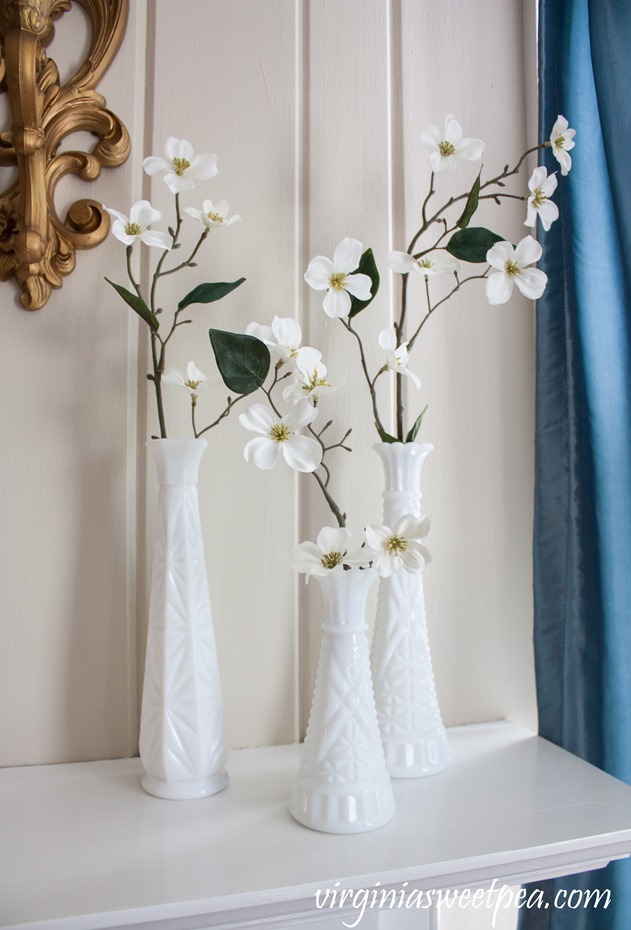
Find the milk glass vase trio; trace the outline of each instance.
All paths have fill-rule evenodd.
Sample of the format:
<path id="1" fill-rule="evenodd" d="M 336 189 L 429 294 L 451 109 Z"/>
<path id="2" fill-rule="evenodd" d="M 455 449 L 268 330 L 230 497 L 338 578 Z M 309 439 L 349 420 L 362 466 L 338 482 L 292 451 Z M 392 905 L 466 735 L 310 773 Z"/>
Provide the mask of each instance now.
<path id="1" fill-rule="evenodd" d="M 212 795 L 227 786 L 227 748 L 218 656 L 214 638 L 197 492 L 198 468 L 207 443 L 204 435 L 221 424 L 235 406 L 257 391 L 257 399 L 243 407 L 238 419 L 250 436 L 243 449 L 246 461 L 265 471 L 280 465 L 312 476 L 332 514 L 331 524 L 292 550 L 291 567 L 320 584 L 323 609 L 321 650 L 310 717 L 290 807 L 294 819 L 313 829 L 335 833 L 357 833 L 381 827 L 395 812 L 390 778 L 422 777 L 440 772 L 449 764 L 447 741 L 438 705 L 427 636 L 422 573 L 431 556 L 424 543 L 430 524 L 421 507 L 421 469 L 433 446 L 419 438 L 425 409 L 406 420 L 403 385 L 416 392 L 421 383 L 410 365 L 410 353 L 432 314 L 471 281 L 483 281 L 490 304 L 507 303 L 515 285 L 527 298 L 538 299 L 546 288 L 546 274 L 534 267 L 543 250 L 530 234 L 514 246 L 497 232 L 470 224 L 482 200 L 520 199 L 527 204 L 525 225 L 549 228 L 559 215 L 552 198 L 558 177 L 536 166 L 525 188 L 509 193 L 506 186 L 536 151 L 549 148 L 564 175 L 570 171 L 574 132 L 560 115 L 548 139 L 525 152 L 516 164 L 485 180 L 481 170 L 464 192 L 436 206 L 436 175 L 461 163 L 481 160 L 485 143 L 464 137 L 458 121 L 448 115 L 443 128 L 427 127 L 421 139 L 430 151 L 431 179 L 421 210 L 421 224 L 405 250 L 388 254 L 389 269 L 401 276 L 401 296 L 378 337 L 381 363 L 371 371 L 360 325 L 379 288 L 379 274 L 372 251 L 348 236 L 335 247 L 332 258 L 315 256 L 304 275 L 307 286 L 323 293 L 323 313 L 339 322 L 358 355 L 357 370 L 331 377 L 317 348 L 302 345 L 301 326 L 291 317 L 252 323 L 241 333 L 209 329 L 210 344 L 219 373 L 230 393 L 224 405 L 202 424 L 197 403 L 208 379 L 192 360 L 183 372 L 167 366 L 167 350 L 181 327 L 191 322 L 201 306 L 226 298 L 245 281 L 195 283 L 170 310 L 160 304 L 161 278 L 196 269 L 208 239 L 240 220 L 223 200 L 199 199 L 196 188 L 218 174 L 216 156 L 196 153 L 188 141 L 169 137 L 164 156 L 149 156 L 142 164 L 148 175 L 161 175 L 174 198 L 173 224 L 164 232 L 151 228 L 163 218 L 146 200 L 133 204 L 128 215 L 109 208 L 113 235 L 126 245 L 127 287 L 106 279 L 148 329 L 151 368 L 147 375 L 154 392 L 159 433 L 147 442 L 159 485 L 140 734 L 143 789 L 163 799 L 193 799 Z M 368 391 L 385 478 L 383 524 L 366 524 L 362 538 L 353 540 L 332 488 L 333 460 L 347 450 L 350 425 L 337 432 L 330 418 L 320 425 L 329 392 L 345 389 L 356 373 Z M 191 438 L 171 438 L 167 429 L 163 391 L 178 388 L 190 397 Z M 379 409 L 377 381 L 394 377 L 396 402 L 391 419 Z M 369 589 L 380 578 L 372 649 L 367 640 L 366 606 Z M 134 250 L 141 243 L 160 254 L 143 284 Z M 184 228 L 193 225 L 197 230 L 193 243 L 185 248 Z M 182 206 L 182 195 L 195 205 Z"/>

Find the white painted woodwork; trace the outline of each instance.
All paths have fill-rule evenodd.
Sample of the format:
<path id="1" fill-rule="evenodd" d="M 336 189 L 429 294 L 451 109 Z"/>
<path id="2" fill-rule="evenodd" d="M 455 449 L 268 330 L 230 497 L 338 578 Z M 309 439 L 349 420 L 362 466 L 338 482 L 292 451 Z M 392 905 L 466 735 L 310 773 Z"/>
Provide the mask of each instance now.
<path id="1" fill-rule="evenodd" d="M 164 288 L 165 304 L 199 281 L 247 278 L 245 285 L 213 308 L 200 307 L 168 363 L 182 366 L 193 356 L 215 383 L 203 402 L 216 411 L 226 397 L 213 365 L 206 332 L 210 325 L 236 330 L 278 314 L 298 317 L 308 342 L 321 348 L 332 375 L 346 374 L 348 384 L 326 405 L 339 431 L 352 424 L 353 455 L 338 451 L 333 486 L 354 531 L 381 518 L 381 465 L 371 449 L 375 436 L 352 342 L 301 280 L 310 256 L 331 253 L 343 235 L 355 236 L 374 249 L 384 279 L 380 296 L 358 323 L 378 364 L 376 338 L 399 294 L 385 265 L 388 249 L 406 247 L 429 176 L 420 129 L 454 111 L 468 134 L 485 138 L 489 171 L 518 156 L 526 145 L 527 99 L 534 87 L 533 30 L 521 24 L 535 0 L 213 0 L 133 0 L 125 44 L 99 88 L 132 133 L 131 161 L 90 185 L 67 182 L 58 199 L 92 195 L 123 211 L 143 195 L 165 211 L 171 202 L 161 179 L 142 176 L 143 156 L 161 153 L 168 134 L 189 138 L 197 150 L 217 153 L 220 175 L 200 188 L 200 197 L 225 197 L 244 221 L 213 235 L 196 271 Z M 17 306 L 13 284 L 1 284 L 0 411 L 2 498 L 0 561 L 2 668 L 0 679 L 0 764 L 13 765 L 129 756 L 137 749 L 138 699 L 144 661 L 148 581 L 157 487 L 143 444 L 156 425 L 145 379 L 146 334 L 102 278 L 125 282 L 123 246 L 111 238 L 96 250 L 78 254 L 76 270 L 41 311 L 28 314 Z M 424 476 L 424 506 L 433 523 L 429 544 L 435 558 L 426 575 L 428 623 L 441 710 L 447 724 L 511 717 L 535 727 L 531 635 L 531 560 L 533 409 L 533 309 L 518 296 L 506 307 L 490 308 L 474 286 L 433 319 L 414 362 L 424 384 L 409 411 L 430 403 L 422 438 L 436 446 Z M 322 614 L 315 584 L 306 589 L 288 568 L 290 548 L 331 520 L 310 476 L 297 477 L 282 464 L 272 473 L 259 472 L 241 458 L 246 436 L 233 413 L 209 438 L 199 491 L 229 739 L 233 747 L 292 742 L 302 734 L 311 698 Z M 62 60 L 85 41 L 85 18 L 74 8 L 61 21 L 50 54 Z M 187 401 L 173 392 L 167 401 L 175 435 L 188 435 Z M 522 236 L 522 205 L 502 209 L 513 237 Z M 466 187 L 476 172 L 471 165 L 457 174 Z"/>
<path id="2" fill-rule="evenodd" d="M 174 804 L 147 795 L 140 789 L 140 762 L 135 759 L 4 770 L 0 774 L 0 817 L 4 840 L 0 852 L 0 927 L 7 930 L 98 930 L 115 926 L 149 930 L 191 930 L 250 926 L 305 927 L 313 920 L 335 917 L 351 922 L 358 910 L 316 906 L 315 892 L 330 890 L 393 888 L 402 891 L 501 886 L 599 867 L 631 852 L 631 788 L 511 723 L 459 727 L 449 732 L 453 764 L 448 772 L 423 780 L 396 780 L 393 785 L 397 804 L 395 819 L 381 829 L 358 836 L 323 834 L 299 826 L 286 809 L 298 765 L 297 745 L 232 752 L 229 757 L 230 787 L 212 798 Z M 405 917 L 383 911 L 383 930 L 406 930 Z"/>

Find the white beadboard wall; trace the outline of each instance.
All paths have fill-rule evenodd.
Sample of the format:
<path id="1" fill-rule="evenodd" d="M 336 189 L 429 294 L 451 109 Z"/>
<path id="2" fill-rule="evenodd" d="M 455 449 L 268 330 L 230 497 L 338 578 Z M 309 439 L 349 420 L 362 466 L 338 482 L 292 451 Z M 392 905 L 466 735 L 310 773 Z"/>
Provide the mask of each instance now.
<path id="1" fill-rule="evenodd" d="M 124 212 L 144 195 L 171 220 L 171 198 L 161 179 L 142 175 L 143 156 L 162 153 L 167 135 L 190 139 L 197 151 L 217 154 L 220 174 L 181 199 L 186 206 L 224 197 L 244 220 L 211 236 L 196 269 L 164 281 L 161 302 L 166 308 L 202 280 L 248 280 L 216 306 L 196 308 L 194 323 L 179 332 L 168 364 L 182 367 L 192 357 L 213 382 L 199 406 L 199 421 L 216 417 L 227 396 L 215 369 L 207 333 L 209 326 L 240 331 L 252 320 L 268 324 L 274 315 L 298 318 L 307 343 L 320 347 L 331 373 L 348 379 L 321 411 L 341 434 L 351 425 L 353 453 L 336 452 L 333 487 L 354 531 L 381 518 L 381 481 L 370 408 L 352 338 L 321 310 L 321 298 L 307 288 L 302 275 L 312 255 L 329 254 L 347 234 L 373 248 L 382 274 L 382 292 L 357 323 L 374 366 L 380 362 L 376 336 L 390 320 L 400 280 L 386 270 L 387 251 L 404 248 L 415 230 L 430 172 L 420 130 L 453 111 L 468 134 L 486 140 L 485 170 L 496 172 L 525 150 L 533 90 L 534 0 L 150 0 L 133 0 L 124 45 L 99 89 L 131 132 L 132 157 L 85 189 L 78 181 L 59 192 L 59 200 L 91 195 Z M 0 764 L 47 763 L 135 754 L 146 628 L 148 570 L 157 487 L 143 444 L 156 427 L 153 399 L 146 385 L 146 333 L 104 282 L 104 275 L 125 284 L 124 247 L 112 238 L 94 251 L 79 254 L 76 270 L 42 310 L 30 314 L 19 308 L 14 284 L 2 284 L 0 359 L 1 591 Z M 412 362 L 424 385 L 409 398 L 409 413 L 429 403 L 422 436 L 436 446 L 424 471 L 424 506 L 432 521 L 426 595 L 437 685 L 445 720 L 450 725 L 506 717 L 536 725 L 532 652 L 533 307 L 516 295 L 508 306 L 490 308 L 476 283 L 465 287 L 426 327 Z M 332 521 L 312 476 L 298 476 L 282 464 L 262 473 L 242 460 L 247 435 L 234 414 L 211 432 L 201 471 L 200 499 L 230 742 L 235 747 L 294 741 L 304 730 L 319 648 L 319 594 L 289 570 L 290 547 Z M 61 64 L 85 39 L 85 19 L 75 6 L 60 21 L 50 55 Z M 516 242 L 524 233 L 522 204 L 480 211 Z M 189 435 L 188 400 L 174 391 L 167 400 L 172 435 Z M 441 193 L 470 186 L 477 168 L 470 165 L 437 180 Z M 421 290 L 411 286 L 412 305 L 422 300 Z"/>

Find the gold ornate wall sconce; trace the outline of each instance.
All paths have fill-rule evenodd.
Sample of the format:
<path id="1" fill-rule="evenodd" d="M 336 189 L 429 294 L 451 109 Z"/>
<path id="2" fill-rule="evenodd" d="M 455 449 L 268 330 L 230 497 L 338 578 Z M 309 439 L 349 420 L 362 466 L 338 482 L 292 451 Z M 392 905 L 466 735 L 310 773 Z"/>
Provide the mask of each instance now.
<path id="1" fill-rule="evenodd" d="M 115 56 L 121 44 L 127 21 L 129 0 L 75 0 L 87 13 L 91 28 L 90 48 L 84 61 L 70 79 L 62 85 L 57 65 L 45 52 L 54 35 L 53 21 L 72 8 L 72 0 L 0 0 L 0 92 L 7 92 L 11 115 L 11 129 L 0 133 L 0 165 L 17 167 L 17 178 L 0 196 L 0 281 L 15 277 L 22 291 L 20 299 L 25 309 L 36 310 L 45 304 L 53 288 L 61 287 L 63 277 L 75 267 L 76 250 L 95 247 L 107 236 L 110 221 L 101 204 L 91 199 L 78 200 L 70 207 L 64 220 L 57 215 L 54 200 L 55 188 L 61 178 L 72 173 L 87 181 L 97 179 L 102 166 L 114 167 L 124 163 L 130 152 L 129 134 L 119 119 L 106 108 L 105 98 L 94 89 Z M 70 151 L 58 152 L 59 145 L 69 134 L 86 130 L 99 138 L 90 152 Z"/>

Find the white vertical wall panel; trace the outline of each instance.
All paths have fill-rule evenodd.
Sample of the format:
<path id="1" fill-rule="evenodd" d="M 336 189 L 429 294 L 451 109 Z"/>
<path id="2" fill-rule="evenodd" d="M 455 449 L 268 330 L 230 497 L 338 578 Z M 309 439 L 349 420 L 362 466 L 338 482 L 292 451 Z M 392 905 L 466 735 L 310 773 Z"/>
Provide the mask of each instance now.
<path id="1" fill-rule="evenodd" d="M 480 282 L 472 282 L 439 310 L 422 332 L 417 359 L 429 408 L 423 430 L 436 447 L 427 463 L 424 505 L 432 520 L 431 548 L 435 558 L 427 573 L 427 605 L 441 705 L 448 723 L 515 716 L 535 726 L 531 648 L 531 558 L 533 455 L 533 307 L 516 292 L 509 304 L 494 308 L 487 305 Z M 514 164 L 530 142 L 525 133 L 524 45 L 535 40 L 523 33 L 522 2 L 452 0 L 443 4 L 401 3 L 402 135 L 402 174 L 406 238 L 414 231 L 419 208 L 429 180 L 427 152 L 419 137 L 426 123 L 440 124 L 448 112 L 457 116 L 467 136 L 483 138 L 487 146 L 483 159 L 485 178 L 499 173 L 506 163 Z M 474 223 L 497 229 L 516 243 L 525 233 L 523 203 L 509 200 L 500 208 L 483 205 Z M 473 182 L 478 166 L 464 164 L 455 171 L 437 176 L 434 203 L 442 204 L 451 192 L 462 192 Z"/>
<path id="2" fill-rule="evenodd" d="M 118 244 L 109 239 L 96 250 L 78 253 L 76 270 L 40 311 L 26 312 L 19 305 L 14 283 L 1 284 L 0 403 L 0 474 L 2 478 L 0 529 L 0 706 L 0 764 L 46 763 L 133 754 L 137 740 L 135 630 L 135 521 L 136 371 L 135 330 L 126 311 L 114 303 L 101 276 L 119 253 Z M 98 89 L 135 138 L 142 134 L 142 99 L 144 79 L 144 3 L 132 4 L 127 36 L 120 52 Z M 94 183 L 68 182 L 57 192 L 58 211 L 79 197 L 132 200 L 135 186 L 129 163 L 113 171 L 104 170 Z M 80 10 L 74 8 L 59 21 L 49 55 L 62 63 L 76 60 L 87 30 Z"/>
<path id="3" fill-rule="evenodd" d="M 210 3 L 197 1 L 186 3 L 188 28 L 183 28 L 181 4 L 155 3 L 155 73 L 152 152 L 160 155 L 167 136 L 189 139 L 197 151 L 217 154 L 219 175 L 182 196 L 182 204 L 201 207 L 202 198 L 226 199 L 243 221 L 211 234 L 196 269 L 165 282 L 166 307 L 201 281 L 231 281 L 245 275 L 246 283 L 218 304 L 194 308 L 194 323 L 178 333 L 168 365 L 184 366 L 191 357 L 214 381 L 213 389 L 199 403 L 199 423 L 207 409 L 212 420 L 223 407 L 228 392 L 219 381 L 207 333 L 209 326 L 241 332 L 251 320 L 270 324 L 274 315 L 295 316 L 295 283 L 298 272 L 295 262 L 295 36 L 294 5 L 283 0 Z M 237 416 L 251 401 L 246 400 L 208 436 L 209 445 L 202 468 L 200 492 L 216 633 L 223 681 L 229 739 L 234 746 L 287 742 L 296 738 L 295 683 L 295 580 L 289 568 L 289 555 L 296 531 L 296 475 L 282 462 L 271 472 L 261 472 L 243 460 L 243 447 L 250 436 L 238 423 Z M 176 419 L 173 434 L 189 435 L 189 398 L 172 393 L 168 410 Z M 154 178 L 150 187 L 152 202 L 160 209 L 170 209 L 171 199 L 161 178 Z M 149 499 L 156 492 L 150 476 Z"/>

